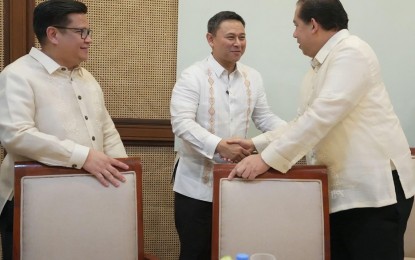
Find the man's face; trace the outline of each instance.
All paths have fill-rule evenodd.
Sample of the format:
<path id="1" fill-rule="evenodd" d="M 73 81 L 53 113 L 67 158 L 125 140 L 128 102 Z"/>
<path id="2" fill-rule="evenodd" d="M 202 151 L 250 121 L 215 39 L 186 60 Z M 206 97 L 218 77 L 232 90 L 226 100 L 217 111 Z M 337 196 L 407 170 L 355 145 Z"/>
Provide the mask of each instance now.
<path id="1" fill-rule="evenodd" d="M 308 56 L 313 58 L 316 54 L 316 52 L 312 50 L 314 49 L 314 48 L 312 40 L 312 33 L 313 27 L 312 23 L 307 24 L 299 17 L 299 13 L 301 6 L 297 5 L 293 21 L 295 26 L 295 30 L 293 34 L 293 37 L 297 39 L 297 42 L 304 55 Z"/>
<path id="2" fill-rule="evenodd" d="M 79 28 L 77 29 L 60 29 L 58 36 L 59 42 L 58 40 L 57 46 L 59 49 L 60 53 L 59 53 L 61 65 L 66 66 L 69 68 L 73 68 L 79 65 L 82 61 L 86 61 L 88 57 L 88 51 L 89 47 L 92 42 L 91 36 L 89 36 L 84 39 L 81 38 L 81 33 L 79 29 L 89 28 L 89 24 L 87 18 L 85 14 L 78 14 L 74 13 L 68 15 L 68 18 L 71 22 L 64 27 L 71 28 Z"/>
<path id="3" fill-rule="evenodd" d="M 212 49 L 212 53 L 216 60 L 225 68 L 229 70 L 233 70 L 237 61 L 239 61 L 244 53 L 246 46 L 245 29 L 243 25 L 240 21 L 234 20 L 224 20 L 220 25 L 215 35 L 208 33 L 207 36 L 208 42 Z"/>

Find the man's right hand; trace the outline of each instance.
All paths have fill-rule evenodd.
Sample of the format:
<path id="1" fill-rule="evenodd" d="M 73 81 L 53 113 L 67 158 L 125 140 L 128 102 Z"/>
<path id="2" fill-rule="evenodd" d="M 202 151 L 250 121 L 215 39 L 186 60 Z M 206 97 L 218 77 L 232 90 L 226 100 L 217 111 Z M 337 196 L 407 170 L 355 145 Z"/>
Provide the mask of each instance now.
<path id="1" fill-rule="evenodd" d="M 232 138 L 233 139 L 228 139 L 226 142 L 231 145 L 234 144 L 240 145 L 242 147 L 248 151 L 250 155 L 251 154 L 254 153 L 256 150 L 255 146 L 252 140 L 250 139 Z"/>
<path id="2" fill-rule="evenodd" d="M 248 156 L 252 153 L 247 149 L 246 149 L 239 144 L 235 143 L 229 143 L 228 140 L 230 139 L 222 139 L 219 143 L 216 149 L 216 152 L 223 158 L 230 161 L 235 163 L 240 161 L 247 156 Z"/>
<path id="3" fill-rule="evenodd" d="M 90 149 L 86 160 L 83 166 L 83 169 L 95 176 L 98 180 L 103 186 L 108 187 L 110 182 L 113 186 L 117 187 L 120 185 L 119 181 L 124 182 L 126 181 L 125 177 L 114 167 L 117 167 L 126 170 L 130 167 L 124 163 L 108 156 L 101 152 L 96 150 Z"/>

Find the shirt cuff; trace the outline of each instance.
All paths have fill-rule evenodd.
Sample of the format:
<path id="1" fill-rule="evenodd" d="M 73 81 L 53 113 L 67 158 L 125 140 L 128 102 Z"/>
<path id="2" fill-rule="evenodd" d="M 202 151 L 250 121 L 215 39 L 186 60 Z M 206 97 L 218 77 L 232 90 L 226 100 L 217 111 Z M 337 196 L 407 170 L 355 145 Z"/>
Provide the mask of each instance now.
<path id="1" fill-rule="evenodd" d="M 90 148 L 88 147 L 77 144 L 76 143 L 71 157 L 68 166 L 74 168 L 81 169 L 83 166 L 86 160 L 89 153 Z"/>
<path id="2" fill-rule="evenodd" d="M 274 169 L 278 170 L 282 173 L 286 173 L 292 166 L 291 162 L 280 155 L 271 147 L 269 145 L 261 154 L 261 156 L 265 163 L 267 164 Z"/>
<path id="3" fill-rule="evenodd" d="M 207 158 L 212 159 L 215 153 L 217 146 L 222 139 L 219 137 L 214 135 L 210 135 L 206 143 L 205 152 L 206 150 L 206 157 L 209 157 Z"/>
<path id="4" fill-rule="evenodd" d="M 268 146 L 269 142 L 265 134 L 262 134 L 252 138 L 251 139 L 256 149 L 259 153 L 261 152 Z"/>

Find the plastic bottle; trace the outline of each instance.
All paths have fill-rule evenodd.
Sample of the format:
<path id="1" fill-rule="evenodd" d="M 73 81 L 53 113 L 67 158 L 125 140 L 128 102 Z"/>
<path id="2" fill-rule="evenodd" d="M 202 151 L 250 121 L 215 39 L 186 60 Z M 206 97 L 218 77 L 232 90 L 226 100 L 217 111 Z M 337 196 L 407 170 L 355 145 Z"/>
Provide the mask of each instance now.
<path id="1" fill-rule="evenodd" d="M 236 255 L 236 260 L 249 260 L 249 255 L 244 253 L 240 253 Z"/>

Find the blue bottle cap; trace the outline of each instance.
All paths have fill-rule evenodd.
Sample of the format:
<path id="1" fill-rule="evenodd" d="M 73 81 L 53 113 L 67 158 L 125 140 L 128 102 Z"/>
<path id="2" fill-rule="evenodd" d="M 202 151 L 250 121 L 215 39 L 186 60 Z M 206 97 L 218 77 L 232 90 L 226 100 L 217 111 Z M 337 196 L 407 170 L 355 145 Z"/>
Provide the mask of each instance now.
<path id="1" fill-rule="evenodd" d="M 249 255 L 244 253 L 240 253 L 236 255 L 236 260 L 249 260 Z"/>

